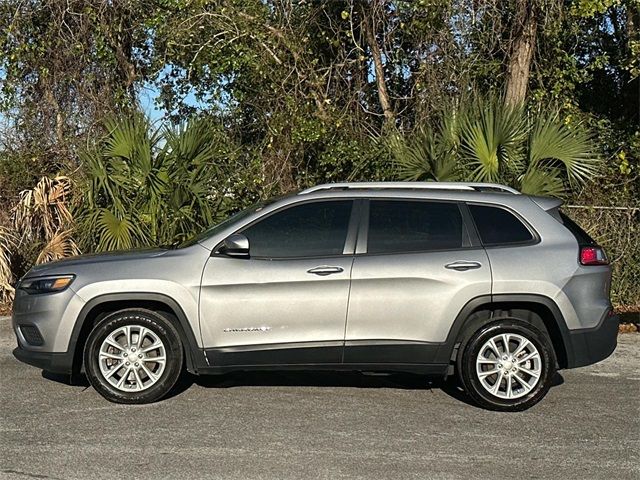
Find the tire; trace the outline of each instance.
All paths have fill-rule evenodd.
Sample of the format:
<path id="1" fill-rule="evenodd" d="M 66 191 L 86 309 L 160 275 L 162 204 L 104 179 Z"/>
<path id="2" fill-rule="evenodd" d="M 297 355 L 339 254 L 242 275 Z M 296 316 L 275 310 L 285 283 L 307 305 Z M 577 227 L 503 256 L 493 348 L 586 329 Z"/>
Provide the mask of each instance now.
<path id="1" fill-rule="evenodd" d="M 517 319 L 508 318 L 495 321 L 481 327 L 476 331 L 461 345 L 462 353 L 458 358 L 457 367 L 459 378 L 465 391 L 477 405 L 486 409 L 500 411 L 521 411 L 530 408 L 542 399 L 548 391 L 556 371 L 556 359 L 548 336 L 535 327 Z M 504 348 L 505 343 L 509 345 L 507 354 Z"/>
<path id="2" fill-rule="evenodd" d="M 170 392 L 181 374 L 183 363 L 183 349 L 178 332 L 171 322 L 159 314 L 150 310 L 133 308 L 123 310 L 110 314 L 99 322 L 90 333 L 84 348 L 84 364 L 88 380 L 98 393 L 111 402 L 129 404 L 143 404 L 158 401 Z"/>

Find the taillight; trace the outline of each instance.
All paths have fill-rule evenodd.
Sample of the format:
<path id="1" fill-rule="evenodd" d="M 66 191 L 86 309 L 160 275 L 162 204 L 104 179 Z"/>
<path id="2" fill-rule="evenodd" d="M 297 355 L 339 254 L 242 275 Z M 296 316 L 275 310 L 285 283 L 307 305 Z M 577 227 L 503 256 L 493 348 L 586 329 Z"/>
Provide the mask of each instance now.
<path id="1" fill-rule="evenodd" d="M 580 248 L 580 263 L 583 265 L 606 265 L 609 263 L 605 253 L 601 247 L 595 246 L 584 246 Z"/>

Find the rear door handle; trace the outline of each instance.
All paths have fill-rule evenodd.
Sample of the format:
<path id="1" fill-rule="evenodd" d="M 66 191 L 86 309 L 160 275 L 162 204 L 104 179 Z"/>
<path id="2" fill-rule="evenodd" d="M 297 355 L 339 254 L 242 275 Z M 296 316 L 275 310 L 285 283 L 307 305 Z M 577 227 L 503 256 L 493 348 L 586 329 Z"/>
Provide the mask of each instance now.
<path id="1" fill-rule="evenodd" d="M 313 274 L 321 276 L 325 276 L 333 274 L 341 273 L 345 270 L 341 267 L 335 266 L 319 266 L 314 268 L 307 270 L 307 273 Z"/>
<path id="2" fill-rule="evenodd" d="M 454 270 L 459 271 L 464 271 L 472 269 L 476 269 L 482 267 L 481 263 L 473 261 L 457 261 L 445 265 L 445 268 Z"/>

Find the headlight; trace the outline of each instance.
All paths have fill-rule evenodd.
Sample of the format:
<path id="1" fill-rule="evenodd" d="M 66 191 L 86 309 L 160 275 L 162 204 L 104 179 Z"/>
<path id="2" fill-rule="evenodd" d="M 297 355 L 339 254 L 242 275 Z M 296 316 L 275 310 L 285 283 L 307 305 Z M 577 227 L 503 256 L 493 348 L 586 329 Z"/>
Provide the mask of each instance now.
<path id="1" fill-rule="evenodd" d="M 39 294 L 59 292 L 65 290 L 73 281 L 75 277 L 74 275 L 59 275 L 57 276 L 43 277 L 24 279 L 17 288 L 25 291 L 30 294 Z"/>

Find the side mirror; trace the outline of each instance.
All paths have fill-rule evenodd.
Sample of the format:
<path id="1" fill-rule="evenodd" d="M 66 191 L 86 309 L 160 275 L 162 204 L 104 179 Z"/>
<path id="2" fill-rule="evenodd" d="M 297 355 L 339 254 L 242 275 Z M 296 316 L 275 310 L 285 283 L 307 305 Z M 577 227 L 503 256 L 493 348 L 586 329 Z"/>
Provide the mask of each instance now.
<path id="1" fill-rule="evenodd" d="M 249 258 L 249 239 L 244 235 L 236 233 L 231 235 L 224 240 L 218 251 L 222 254 L 236 258 Z"/>

